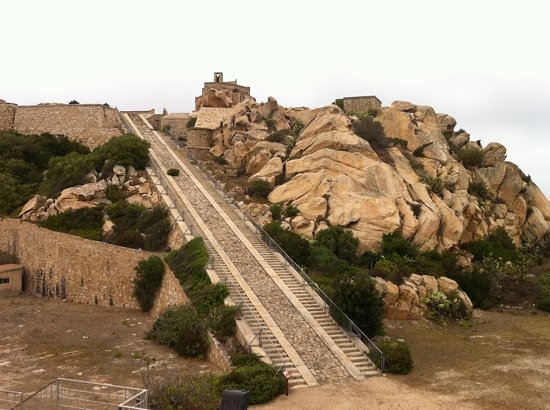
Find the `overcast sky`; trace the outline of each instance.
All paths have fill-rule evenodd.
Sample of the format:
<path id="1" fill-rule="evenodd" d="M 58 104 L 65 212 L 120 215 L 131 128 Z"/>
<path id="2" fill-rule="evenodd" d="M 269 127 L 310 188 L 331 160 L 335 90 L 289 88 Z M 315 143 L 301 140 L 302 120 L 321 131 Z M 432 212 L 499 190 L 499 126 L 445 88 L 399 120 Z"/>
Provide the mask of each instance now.
<path id="1" fill-rule="evenodd" d="M 550 191 L 549 159 L 550 147 L 550 4 L 544 0 L 504 1 L 478 0 L 444 1 L 440 0 L 376 1 L 239 1 L 124 1 L 118 0 L 68 1 L 18 0 L 3 3 L 0 9 L 2 25 L 2 61 L 0 65 L 0 99 L 24 105 L 45 102 L 67 102 L 75 98 L 82 103 L 107 103 L 125 110 L 154 108 L 159 112 L 164 106 L 171 112 L 187 112 L 193 109 L 195 96 L 199 95 L 204 81 L 210 81 L 214 71 L 223 71 L 225 80 L 238 79 L 240 84 L 250 86 L 253 95 L 262 102 L 272 95 L 283 105 L 316 107 L 328 104 L 338 97 L 375 94 L 386 105 L 397 99 L 431 106 L 456 118 L 458 124 L 484 145 L 495 140 L 508 147 L 508 159 L 518 164 L 549 195 Z"/>

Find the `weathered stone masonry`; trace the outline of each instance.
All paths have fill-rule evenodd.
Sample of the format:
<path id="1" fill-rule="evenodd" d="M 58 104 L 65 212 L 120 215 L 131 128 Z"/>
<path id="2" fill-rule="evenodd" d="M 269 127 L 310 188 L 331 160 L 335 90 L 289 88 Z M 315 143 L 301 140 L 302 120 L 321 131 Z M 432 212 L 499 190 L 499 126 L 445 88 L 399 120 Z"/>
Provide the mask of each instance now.
<path id="1" fill-rule="evenodd" d="M 130 308 L 137 308 L 138 304 L 133 296 L 133 281 L 135 277 L 135 267 L 139 261 L 150 256 L 149 252 L 130 249 L 56 232 L 14 219 L 1 219 L 0 224 L 0 250 L 15 254 L 25 268 L 24 281 L 26 290 L 45 297 L 59 298 L 81 303 Z M 173 273 L 167 268 L 163 284 L 151 313 L 155 317 L 167 306 L 177 303 L 184 303 L 187 299 Z"/>
<path id="2" fill-rule="evenodd" d="M 30 106 L 19 106 L 0 101 L 0 130 L 11 129 L 24 134 L 38 134 L 42 133 L 61 134 L 80 142 L 92 149 L 106 142 L 112 137 L 122 134 L 122 126 L 118 110 L 98 104 L 45 104 Z"/>

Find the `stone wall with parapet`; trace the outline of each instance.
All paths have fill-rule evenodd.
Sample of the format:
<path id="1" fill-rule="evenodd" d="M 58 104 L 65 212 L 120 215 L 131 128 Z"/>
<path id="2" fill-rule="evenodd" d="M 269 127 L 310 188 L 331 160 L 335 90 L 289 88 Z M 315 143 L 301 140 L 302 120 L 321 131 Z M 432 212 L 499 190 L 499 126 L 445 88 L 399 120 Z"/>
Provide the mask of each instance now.
<path id="1" fill-rule="evenodd" d="M 11 128 L 23 134 L 38 134 L 42 133 L 61 134 L 78 141 L 92 149 L 106 142 L 112 137 L 122 135 L 122 126 L 118 110 L 101 105 L 75 104 L 43 104 L 32 106 L 15 106 L 15 113 L 13 119 L 12 126 L 3 128 L 4 124 L 0 118 L 0 130 Z M 0 117 L 5 109 L 4 104 L 0 104 Z"/>
<path id="2" fill-rule="evenodd" d="M 151 253 L 85 239 L 68 234 L 56 232 L 14 219 L 1 219 L 0 224 L 0 250 L 16 255 L 25 268 L 24 283 L 26 291 L 45 297 L 64 299 L 80 303 L 129 308 L 139 308 L 133 294 L 133 283 L 136 273 L 134 269 L 138 262 L 149 257 Z M 162 287 L 151 313 L 154 318 L 170 304 L 184 303 L 188 300 L 175 276 L 167 267 Z"/>
<path id="3" fill-rule="evenodd" d="M 381 108 L 381 101 L 377 97 L 373 96 L 360 96 L 356 97 L 343 97 L 343 103 L 344 111 L 347 113 L 367 113 L 371 111 L 379 111 Z"/>
<path id="4" fill-rule="evenodd" d="M 213 145 L 213 130 L 206 128 L 189 128 L 186 133 L 187 137 L 187 147 L 191 148 L 210 149 Z"/>

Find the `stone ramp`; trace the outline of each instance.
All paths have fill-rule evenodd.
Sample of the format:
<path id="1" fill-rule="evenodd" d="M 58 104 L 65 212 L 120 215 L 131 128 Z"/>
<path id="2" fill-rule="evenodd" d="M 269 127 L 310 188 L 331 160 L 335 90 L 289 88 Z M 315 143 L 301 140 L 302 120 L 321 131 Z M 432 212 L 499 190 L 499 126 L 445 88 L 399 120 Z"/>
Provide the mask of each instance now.
<path id="1" fill-rule="evenodd" d="M 186 207 L 202 230 L 201 235 L 205 238 L 214 261 L 216 271 L 222 280 L 226 280 L 232 296 L 242 294 L 246 307 L 242 315 L 254 332 L 260 332 L 259 337 L 262 347 L 272 363 L 289 369 L 297 375 L 294 383 L 312 385 L 326 381 L 334 381 L 352 376 L 357 379 L 377 372 L 366 356 L 364 349 L 358 348 L 356 343 L 333 321 L 324 307 L 320 306 L 314 295 L 305 288 L 295 273 L 274 254 L 239 215 L 239 211 L 232 208 L 202 174 L 183 156 L 175 154 L 177 149 L 170 140 L 153 131 L 144 119 L 136 114 L 131 119 L 137 133 L 152 143 L 152 155 L 161 165 L 160 174 L 168 168 L 180 168 L 180 176 L 167 181 L 180 191 Z"/>

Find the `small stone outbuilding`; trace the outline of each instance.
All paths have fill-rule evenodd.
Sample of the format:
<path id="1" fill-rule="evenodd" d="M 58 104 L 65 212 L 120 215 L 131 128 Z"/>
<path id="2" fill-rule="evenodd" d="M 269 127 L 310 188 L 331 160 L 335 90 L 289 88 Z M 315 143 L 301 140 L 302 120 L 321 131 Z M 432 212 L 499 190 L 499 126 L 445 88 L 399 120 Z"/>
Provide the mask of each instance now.
<path id="1" fill-rule="evenodd" d="M 19 295 L 22 291 L 23 275 L 23 266 L 16 264 L 5 264 L 0 266 L 0 297 Z"/>

